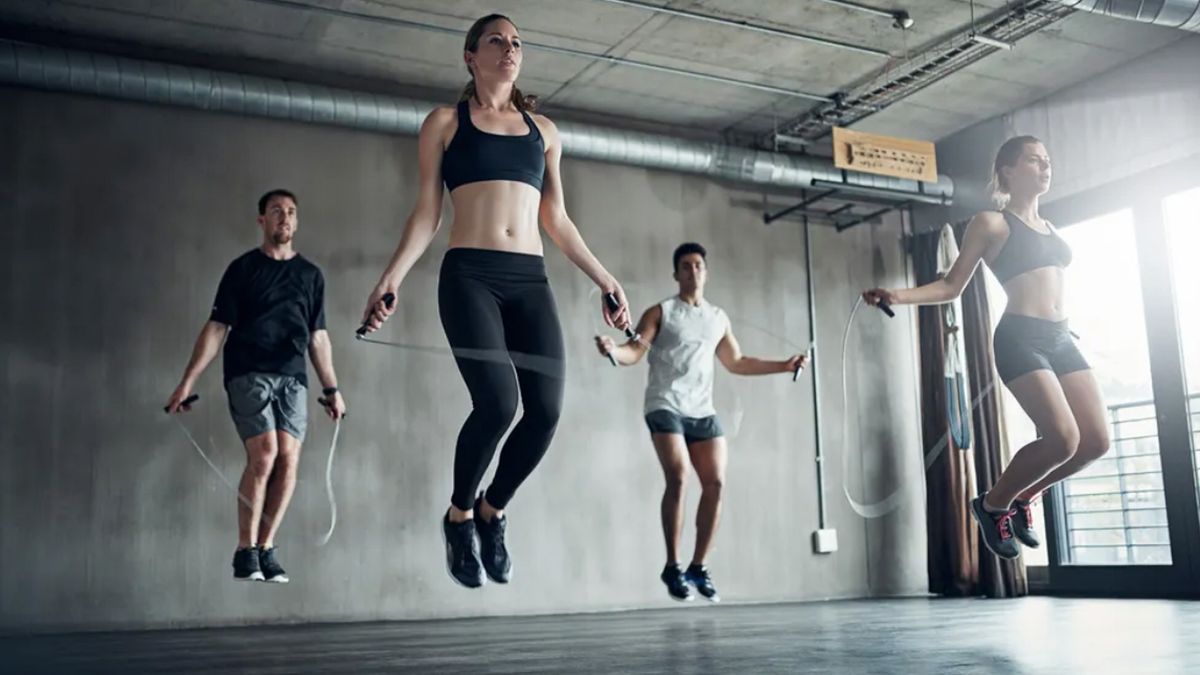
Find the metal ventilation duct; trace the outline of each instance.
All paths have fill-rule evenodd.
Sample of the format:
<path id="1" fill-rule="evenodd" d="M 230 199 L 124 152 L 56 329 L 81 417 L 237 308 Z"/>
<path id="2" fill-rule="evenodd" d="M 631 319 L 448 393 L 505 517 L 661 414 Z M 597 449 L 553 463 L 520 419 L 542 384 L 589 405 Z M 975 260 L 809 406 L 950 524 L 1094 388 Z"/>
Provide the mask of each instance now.
<path id="1" fill-rule="evenodd" d="M 199 109 L 416 136 L 424 118 L 437 103 L 206 69 L 0 40 L 0 83 L 48 90 L 86 94 Z M 566 156 L 701 175 L 742 183 L 787 188 L 811 188 L 813 180 L 842 181 L 844 176 L 826 158 L 792 155 L 569 122 L 558 123 Z M 917 182 L 856 173 L 854 184 L 907 193 L 917 191 Z M 924 193 L 952 197 L 953 182 L 941 175 L 937 184 L 926 185 Z"/>

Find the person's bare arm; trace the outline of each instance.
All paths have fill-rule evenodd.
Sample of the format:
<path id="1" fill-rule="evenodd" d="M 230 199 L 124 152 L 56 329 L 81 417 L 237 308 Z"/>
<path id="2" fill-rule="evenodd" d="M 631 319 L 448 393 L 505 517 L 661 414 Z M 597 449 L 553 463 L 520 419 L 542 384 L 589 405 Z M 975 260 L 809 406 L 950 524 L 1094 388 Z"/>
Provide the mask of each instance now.
<path id="1" fill-rule="evenodd" d="M 311 333 L 308 350 L 310 358 L 323 388 L 337 388 L 337 379 L 333 363 L 331 343 L 327 330 L 321 329 Z M 325 408 L 328 415 L 333 419 L 339 419 L 344 416 L 346 409 L 345 401 L 340 391 L 328 396 L 323 396 L 328 402 Z"/>
<path id="2" fill-rule="evenodd" d="M 557 129 L 553 123 L 545 117 L 539 116 L 540 128 L 546 141 L 546 163 L 539 214 L 543 229 L 558 248 L 599 287 L 603 295 L 611 294 L 616 297 L 618 308 L 613 311 L 601 297 L 602 314 L 607 325 L 623 329 L 630 324 L 630 313 L 624 292 L 620 285 L 588 248 L 577 227 L 567 213 L 562 190 L 560 168 L 562 149 Z"/>
<path id="3" fill-rule="evenodd" d="M 978 214 L 970 221 L 958 256 L 946 275 L 939 279 L 915 288 L 899 289 L 888 289 L 878 288 L 864 291 L 863 298 L 869 304 L 876 305 L 881 300 L 889 304 L 908 304 L 923 305 L 949 302 L 959 297 L 991 247 L 1000 243 L 1008 236 L 1008 226 L 999 212 L 987 211 Z"/>
<path id="4" fill-rule="evenodd" d="M 717 357 L 725 368 L 730 372 L 737 375 L 749 376 L 782 373 L 790 373 L 807 365 L 808 357 L 802 354 L 793 356 L 783 360 L 767 360 L 743 354 L 731 326 L 727 326 L 725 335 L 717 346 Z"/>
<path id="5" fill-rule="evenodd" d="M 602 355 L 612 354 L 619 365 L 629 366 L 634 365 L 642 360 L 651 347 L 654 341 L 661 322 L 662 314 L 661 305 L 656 304 L 644 312 L 637 326 L 638 338 L 629 340 L 621 345 L 616 345 L 612 338 L 605 336 L 595 336 L 598 349 Z"/>
<path id="6" fill-rule="evenodd" d="M 229 330 L 229 326 L 219 322 L 210 320 L 205 323 L 195 343 L 192 354 L 179 384 L 168 400 L 166 407 L 167 411 L 171 413 L 188 410 L 189 407 L 181 405 L 191 394 L 197 380 L 218 353 Z"/>
<path id="7" fill-rule="evenodd" d="M 444 191 L 441 175 L 441 168 L 444 151 L 443 139 L 451 126 L 458 123 L 455 108 L 437 108 L 428 115 L 422 125 L 418 139 L 419 184 L 417 201 L 406 222 L 397 248 L 369 297 L 362 319 L 369 332 L 378 330 L 395 309 L 394 304 L 390 306 L 381 300 L 388 293 L 395 294 L 412 267 L 428 248 L 441 225 L 441 214 Z"/>

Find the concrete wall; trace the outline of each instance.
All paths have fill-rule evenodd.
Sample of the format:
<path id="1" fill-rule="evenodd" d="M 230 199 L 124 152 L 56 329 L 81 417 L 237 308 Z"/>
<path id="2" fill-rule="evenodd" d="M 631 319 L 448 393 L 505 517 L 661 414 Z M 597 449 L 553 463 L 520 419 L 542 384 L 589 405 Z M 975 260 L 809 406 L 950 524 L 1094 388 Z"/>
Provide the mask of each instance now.
<path id="1" fill-rule="evenodd" d="M 986 188 L 995 152 L 1009 136 L 1032 134 L 1045 141 L 1054 163 L 1055 178 L 1051 189 L 1043 199 L 1043 204 L 1182 160 L 1200 155 L 1200 83 L 1200 37 L 1189 37 L 1100 75 L 1062 90 L 1032 104 L 974 125 L 937 143 L 939 170 L 955 179 L 955 204 L 951 208 L 928 207 L 917 210 L 917 229 L 940 226 L 942 222 L 966 218 L 981 209 L 992 208 Z"/>
<path id="2" fill-rule="evenodd" d="M 466 592 L 446 578 L 438 524 L 450 491 L 453 441 L 469 402 L 450 357 L 357 344 L 351 336 L 364 299 L 397 241 L 417 181 L 414 139 L 22 90 L 0 89 L 0 317 L 0 630 L 43 630 L 468 616 L 659 606 L 668 603 L 657 579 L 663 556 L 657 513 L 662 480 L 639 413 L 645 366 L 617 373 L 592 350 L 599 306 L 587 279 L 550 245 L 546 255 L 568 342 L 568 385 L 564 418 L 548 457 L 510 505 L 510 546 L 517 566 L 513 585 Z M 906 274 L 895 222 L 838 233 L 814 230 L 830 519 L 842 546 L 832 557 L 812 554 L 809 537 L 817 526 L 811 389 L 806 379 L 718 377 L 717 401 L 732 438 L 726 509 L 711 567 L 727 601 L 755 602 L 912 593 L 926 589 L 912 315 L 888 322 L 877 312 L 863 312 L 851 342 L 851 488 L 858 499 L 878 499 L 906 480 L 914 489 L 897 512 L 869 523 L 853 513 L 842 495 L 843 414 L 837 357 L 844 323 L 855 293 L 867 284 L 902 284 Z M 298 249 L 324 268 L 336 366 L 352 412 L 343 429 L 335 472 L 339 527 L 327 548 L 314 545 L 329 523 L 323 474 L 332 425 L 314 415 L 297 493 L 278 544 L 293 583 L 286 587 L 231 583 L 229 561 L 235 542 L 234 497 L 200 459 L 160 407 L 176 383 L 226 262 L 258 243 L 253 204 L 262 190 L 284 185 L 301 195 Z M 692 177 L 567 159 L 564 177 L 568 206 L 597 255 L 621 278 L 638 308 L 673 293 L 669 253 L 682 240 L 701 240 L 711 251 L 711 299 L 728 308 L 748 353 L 784 357 L 808 341 L 802 239 L 797 223 L 760 224 L 757 196 Z M 436 275 L 448 227 L 408 278 L 384 338 L 444 347 L 435 300 Z M 239 473 L 243 456 L 226 412 L 217 362 L 198 385 L 202 403 L 184 420 L 229 476 Z M 689 488 L 687 550 L 698 489 Z"/>

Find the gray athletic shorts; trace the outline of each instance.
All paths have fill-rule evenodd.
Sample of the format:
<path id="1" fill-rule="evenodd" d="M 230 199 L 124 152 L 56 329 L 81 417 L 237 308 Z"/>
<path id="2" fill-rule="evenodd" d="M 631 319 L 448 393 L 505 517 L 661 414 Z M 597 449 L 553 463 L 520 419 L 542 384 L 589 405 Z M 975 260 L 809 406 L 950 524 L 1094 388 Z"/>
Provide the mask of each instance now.
<path id="1" fill-rule="evenodd" d="M 276 430 L 284 431 L 300 441 L 304 440 L 307 424 L 307 409 L 306 388 L 296 377 L 266 373 L 251 373 L 235 377 L 226 383 L 230 412 L 240 438 L 244 441 L 254 436 Z"/>
<path id="2" fill-rule="evenodd" d="M 724 432 L 718 419 L 715 415 L 700 418 L 684 417 L 671 410 L 659 409 L 645 415 L 645 421 L 651 433 L 662 433 L 683 435 L 687 444 L 714 439 L 723 436 Z"/>

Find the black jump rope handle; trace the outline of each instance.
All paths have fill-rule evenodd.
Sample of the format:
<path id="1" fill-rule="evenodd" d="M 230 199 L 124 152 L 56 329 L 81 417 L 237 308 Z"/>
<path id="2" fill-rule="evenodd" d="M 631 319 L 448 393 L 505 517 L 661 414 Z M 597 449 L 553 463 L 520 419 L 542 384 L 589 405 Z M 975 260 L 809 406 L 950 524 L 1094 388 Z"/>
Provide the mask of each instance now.
<path id="1" fill-rule="evenodd" d="M 331 409 L 333 406 L 333 401 L 331 398 L 321 397 L 317 399 L 320 404 L 327 409 Z M 342 416 L 344 418 L 348 416 L 345 412 Z"/>
<path id="2" fill-rule="evenodd" d="M 614 293 L 607 293 L 605 296 L 605 301 L 609 310 L 614 313 L 620 310 L 621 306 Z M 638 340 L 638 334 L 630 325 L 624 329 L 625 336 L 631 340 Z M 618 365 L 614 355 L 610 352 L 606 355 L 614 368 Z"/>
<path id="3" fill-rule="evenodd" d="M 381 298 L 387 307 L 391 309 L 395 300 L 395 295 L 389 291 Z M 356 337 L 361 338 L 365 336 L 369 330 L 366 322 L 356 330 Z"/>
<path id="4" fill-rule="evenodd" d="M 198 394 L 192 394 L 180 403 L 180 407 L 189 406 L 197 402 L 200 398 Z M 170 406 L 165 406 L 163 411 L 169 413 L 170 411 Z"/>

